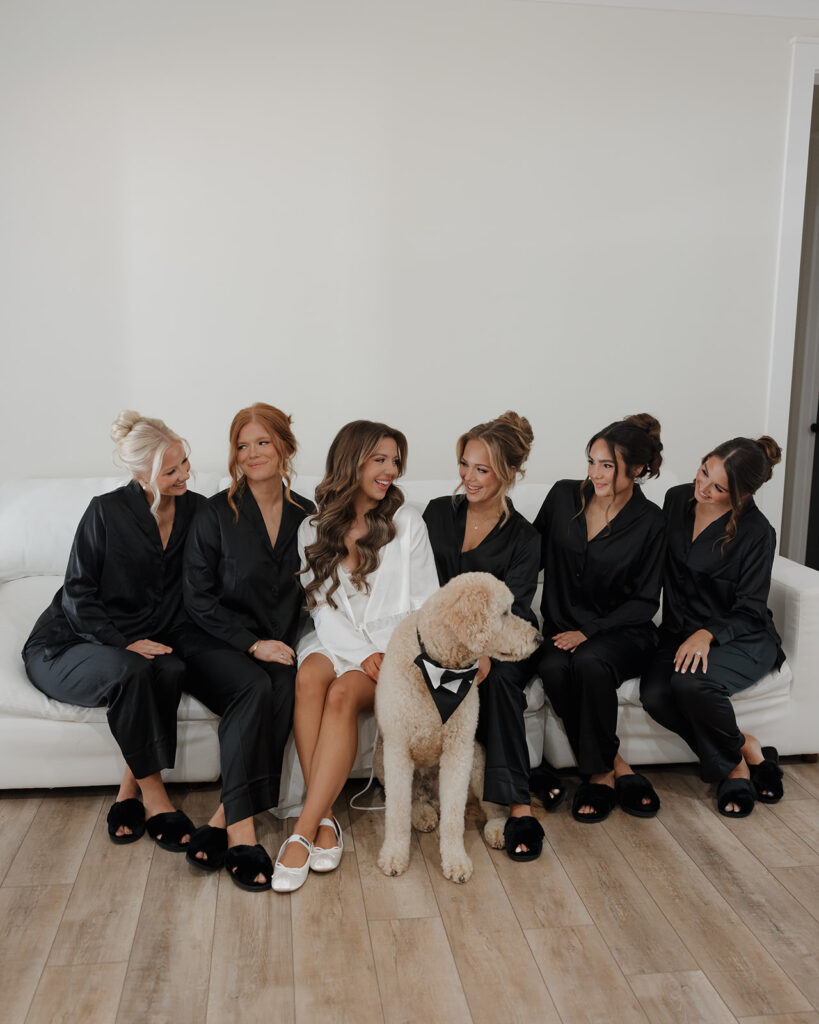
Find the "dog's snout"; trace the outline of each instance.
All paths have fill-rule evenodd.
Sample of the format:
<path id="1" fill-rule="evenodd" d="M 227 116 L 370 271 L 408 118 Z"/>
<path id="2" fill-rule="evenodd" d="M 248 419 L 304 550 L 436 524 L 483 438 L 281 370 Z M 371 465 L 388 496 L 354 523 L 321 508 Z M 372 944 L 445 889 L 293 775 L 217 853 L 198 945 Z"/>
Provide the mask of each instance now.
<path id="1" fill-rule="evenodd" d="M 544 640 L 544 636 L 539 632 L 534 636 L 534 642 L 539 646 L 543 644 Z"/>

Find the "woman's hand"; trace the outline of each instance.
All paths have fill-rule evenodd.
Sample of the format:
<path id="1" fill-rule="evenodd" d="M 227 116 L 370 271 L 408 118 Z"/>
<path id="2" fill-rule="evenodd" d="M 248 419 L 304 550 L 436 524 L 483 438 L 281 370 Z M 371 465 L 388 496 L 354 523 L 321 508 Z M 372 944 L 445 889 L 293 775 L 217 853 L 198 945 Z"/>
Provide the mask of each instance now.
<path id="1" fill-rule="evenodd" d="M 378 682 L 380 670 L 384 657 L 383 653 L 376 652 L 367 657 L 361 664 L 362 669 L 374 682 Z"/>
<path id="2" fill-rule="evenodd" d="M 482 656 L 478 662 L 478 670 L 475 677 L 475 681 L 476 685 L 480 685 L 488 675 L 491 669 L 491 659 L 487 656 Z"/>
<path id="3" fill-rule="evenodd" d="M 579 645 L 589 639 L 580 631 L 574 630 L 560 633 L 553 636 L 552 639 L 555 646 L 563 651 L 574 652 Z"/>
<path id="4" fill-rule="evenodd" d="M 675 671 L 685 674 L 689 668 L 693 673 L 701 665 L 703 671 L 707 671 L 708 665 L 708 653 L 710 646 L 714 639 L 713 634 L 704 629 L 699 629 L 686 639 L 679 647 L 675 655 L 674 662 Z"/>
<path id="5" fill-rule="evenodd" d="M 255 659 L 270 663 L 279 663 L 285 665 L 294 665 L 295 653 L 292 648 L 282 642 L 274 640 L 259 640 L 253 647 L 252 651 L 249 651 Z"/>
<path id="6" fill-rule="evenodd" d="M 153 660 L 155 656 L 172 653 L 172 648 L 166 645 L 151 640 L 146 638 L 141 640 L 136 641 L 126 647 L 126 650 L 134 651 L 149 660 Z"/>

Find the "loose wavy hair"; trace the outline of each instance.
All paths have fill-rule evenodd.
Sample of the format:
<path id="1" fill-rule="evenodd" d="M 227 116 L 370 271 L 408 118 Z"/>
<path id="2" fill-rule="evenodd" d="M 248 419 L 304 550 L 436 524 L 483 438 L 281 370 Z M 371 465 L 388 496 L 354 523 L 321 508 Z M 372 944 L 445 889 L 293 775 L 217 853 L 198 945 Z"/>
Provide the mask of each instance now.
<path id="1" fill-rule="evenodd" d="M 324 477 L 315 491 L 317 511 L 310 521 L 316 527 L 316 540 L 305 548 L 306 563 L 314 575 L 305 588 L 307 609 L 315 608 L 318 602 L 317 593 L 329 578 L 330 584 L 325 598 L 331 607 L 337 608 L 333 596 L 340 585 L 338 570 L 347 553 L 345 537 L 356 519 L 355 499 L 358 494 L 362 467 L 375 451 L 383 438 L 392 438 L 397 444 L 399 456 L 399 477 L 406 470 L 407 442 L 403 433 L 383 423 L 358 419 L 342 427 L 331 444 L 327 457 Z M 368 576 L 380 565 L 380 550 L 396 536 L 394 514 L 404 501 L 403 492 L 393 483 L 378 504 L 364 515 L 368 533 L 355 542 L 360 561 L 351 578 L 357 588 L 369 592 Z"/>
<path id="2" fill-rule="evenodd" d="M 782 451 L 778 443 L 770 436 L 764 435 L 757 440 L 741 437 L 731 439 L 719 445 L 701 459 L 701 466 L 712 457 L 721 458 L 726 475 L 732 513 L 723 536 L 719 538 L 721 550 L 736 537 L 739 517 L 748 499 L 767 481 L 771 479 L 774 467 L 781 461 Z"/>
<path id="3" fill-rule="evenodd" d="M 300 507 L 291 497 L 291 480 L 294 473 L 293 462 L 297 449 L 297 443 L 291 427 L 292 418 L 278 408 L 263 402 L 256 402 L 250 406 L 242 409 L 235 415 L 230 427 L 229 436 L 230 451 L 228 467 L 231 481 L 227 496 L 228 503 L 238 522 L 239 508 L 247 483 L 245 476 L 238 462 L 238 438 L 243 428 L 251 423 L 257 423 L 269 432 L 280 461 L 280 471 L 285 487 L 285 499 Z"/>

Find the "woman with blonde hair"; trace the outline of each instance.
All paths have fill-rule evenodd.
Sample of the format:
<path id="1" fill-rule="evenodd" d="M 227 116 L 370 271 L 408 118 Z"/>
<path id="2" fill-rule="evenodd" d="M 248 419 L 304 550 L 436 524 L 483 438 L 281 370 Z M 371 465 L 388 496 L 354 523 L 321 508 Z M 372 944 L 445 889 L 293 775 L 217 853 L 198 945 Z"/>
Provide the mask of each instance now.
<path id="1" fill-rule="evenodd" d="M 307 785 L 305 804 L 291 836 L 282 844 L 275 867 L 273 889 L 289 893 L 303 885 L 309 871 L 326 872 L 339 866 L 343 846 L 341 830 L 331 811 L 346 780 L 356 757 L 358 713 L 372 708 L 383 655 L 394 627 L 439 587 L 426 531 L 419 513 L 407 505 L 395 482 L 406 469 L 407 441 L 402 433 L 382 423 L 360 420 L 342 427 L 329 449 L 324 478 L 316 489 L 317 513 L 300 526 L 299 535 L 303 582 L 314 629 L 299 645 L 294 731 L 298 755 Z"/>
<path id="2" fill-rule="evenodd" d="M 181 579 L 183 550 L 192 518 L 205 499 L 186 489 L 190 471 L 187 443 L 161 421 L 126 409 L 117 416 L 111 431 L 119 460 L 132 476 L 130 484 L 94 498 L 80 521 L 71 549 L 64 585 L 35 625 L 22 652 L 28 675 L 36 687 L 53 699 L 85 707 L 107 706 L 108 724 L 127 764 L 117 798 L 108 814 L 108 833 L 114 844 L 131 843 L 148 831 L 161 848 L 183 851 L 194 826 L 185 814 L 172 808 L 160 772 L 175 763 L 178 706 L 186 668 L 175 652 L 184 626 Z"/>
<path id="3" fill-rule="evenodd" d="M 694 482 L 669 489 L 665 499 L 668 547 L 663 576 L 663 613 L 659 647 L 641 679 L 641 699 L 648 713 L 659 723 L 682 737 L 699 759 L 702 780 L 717 783 L 717 809 L 728 818 L 750 815 L 756 799 L 773 804 L 784 795 L 776 748 L 762 747 L 754 735 L 740 733 L 730 698 L 782 664 L 784 657 L 767 601 L 776 546 L 775 531 L 752 499 L 781 459 L 781 448 L 769 435 L 754 439 L 736 437 L 719 445 L 703 458 Z"/>
<path id="4" fill-rule="evenodd" d="M 528 420 L 510 411 L 461 435 L 455 445 L 463 493 L 432 500 L 424 512 L 441 585 L 463 572 L 489 572 L 505 583 L 514 595 L 513 613 L 536 625 L 531 603 L 536 590 L 540 551 L 539 537 L 530 523 L 514 507 L 507 494 L 517 478 L 522 476 L 534 436 Z M 504 833 L 505 850 L 513 860 L 532 860 L 541 854 L 544 830 L 531 812 L 529 789 L 529 757 L 524 724 L 525 699 L 524 688 L 532 674 L 525 663 L 503 662 L 482 658 L 478 675 L 480 707 L 477 737 L 486 749 L 484 800 L 510 807 Z M 553 780 L 545 801 L 548 807 L 557 806 L 566 794 L 558 780 Z"/>
<path id="5" fill-rule="evenodd" d="M 295 671 L 294 647 L 302 597 L 295 575 L 300 565 L 295 534 L 314 505 L 290 489 L 297 446 L 288 415 L 267 403 L 257 403 L 236 413 L 229 430 L 231 487 L 208 500 L 192 527 L 185 556 L 184 595 L 186 610 L 200 632 L 183 652 L 191 671 L 190 691 L 221 718 L 219 730 L 223 801 L 209 823 L 194 832 L 188 853 L 188 862 L 207 871 L 225 866 L 234 883 L 250 892 L 269 890 L 273 867 L 267 852 L 257 843 L 253 814 L 278 804 L 283 752 L 291 728 Z"/>

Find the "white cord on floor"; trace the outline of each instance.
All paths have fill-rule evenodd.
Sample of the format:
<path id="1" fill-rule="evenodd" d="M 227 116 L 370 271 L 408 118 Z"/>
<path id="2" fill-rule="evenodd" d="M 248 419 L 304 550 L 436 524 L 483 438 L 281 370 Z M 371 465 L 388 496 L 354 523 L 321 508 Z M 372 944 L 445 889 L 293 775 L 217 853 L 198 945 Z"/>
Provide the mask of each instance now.
<path id="1" fill-rule="evenodd" d="M 356 801 L 363 796 L 372 784 L 374 777 L 374 770 L 373 765 L 375 750 L 377 745 L 379 733 L 376 727 L 375 738 L 371 753 L 371 765 L 369 778 L 364 788 L 353 797 L 349 803 L 349 808 L 371 811 L 381 811 L 385 810 L 385 805 L 360 806 Z"/>

